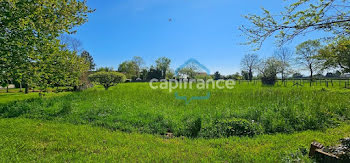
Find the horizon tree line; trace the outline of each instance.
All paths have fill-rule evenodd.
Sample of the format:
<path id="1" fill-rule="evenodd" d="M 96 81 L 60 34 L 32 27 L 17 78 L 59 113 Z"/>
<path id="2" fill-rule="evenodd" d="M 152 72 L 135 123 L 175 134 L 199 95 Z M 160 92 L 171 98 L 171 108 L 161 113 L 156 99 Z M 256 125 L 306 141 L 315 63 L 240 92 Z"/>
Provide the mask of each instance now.
<path id="1" fill-rule="evenodd" d="M 322 45 L 319 40 L 310 40 L 303 42 L 296 46 L 295 52 L 291 52 L 293 51 L 288 48 L 284 47 L 277 49 L 271 57 L 259 59 L 259 55 L 255 54 L 246 54 L 241 61 L 241 65 L 242 75 L 245 79 L 250 80 L 254 79 L 252 73 L 255 72 L 257 73 L 257 77 L 264 78 L 268 73 L 272 78 L 276 78 L 279 73 L 283 82 L 288 76 L 297 77 L 303 76 L 299 71 L 308 71 L 309 73 L 308 79 L 313 80 L 317 72 L 317 76 L 321 76 L 325 70 L 327 73 L 326 77 L 340 77 L 341 74 L 350 73 L 349 69 L 350 65 L 350 39 L 342 37 L 342 38 L 334 40 L 334 41 L 326 45 Z M 300 67 L 299 69 L 295 68 L 296 66 Z M 328 72 L 332 70 L 334 73 Z"/>

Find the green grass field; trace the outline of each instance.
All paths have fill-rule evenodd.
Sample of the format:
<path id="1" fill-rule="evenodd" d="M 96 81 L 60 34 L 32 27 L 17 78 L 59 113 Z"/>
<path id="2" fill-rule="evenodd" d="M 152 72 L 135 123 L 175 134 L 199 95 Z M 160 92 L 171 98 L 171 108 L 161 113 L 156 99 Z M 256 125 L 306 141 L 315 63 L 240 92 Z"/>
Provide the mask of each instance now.
<path id="1" fill-rule="evenodd" d="M 125 83 L 112 88 L 106 91 L 99 86 L 82 92 L 70 93 L 51 93 L 40 99 L 37 94 L 24 95 L 19 93 L 0 93 L 0 119 L 1 140 L 5 140 L 0 143 L 0 161 L 33 161 L 37 160 L 52 161 L 110 161 L 114 160 L 137 161 L 227 161 L 238 162 L 255 161 L 260 162 L 265 160 L 274 162 L 303 160 L 308 162 L 307 153 L 310 143 L 314 140 L 330 145 L 337 144 L 339 139 L 350 136 L 350 127 L 349 123 L 350 111 L 350 91 L 341 87 L 335 88 L 320 85 L 311 87 L 285 87 L 281 86 L 265 87 L 255 84 L 241 83 L 236 85 L 234 89 L 184 90 L 151 90 L 147 83 Z M 209 90 L 212 96 L 207 100 L 195 100 L 186 105 L 184 101 L 176 99 L 174 93 L 178 92 L 181 96 L 204 96 Z M 164 134 L 173 133 L 175 138 L 168 139 Z M 16 96 L 21 97 L 18 102 Z"/>

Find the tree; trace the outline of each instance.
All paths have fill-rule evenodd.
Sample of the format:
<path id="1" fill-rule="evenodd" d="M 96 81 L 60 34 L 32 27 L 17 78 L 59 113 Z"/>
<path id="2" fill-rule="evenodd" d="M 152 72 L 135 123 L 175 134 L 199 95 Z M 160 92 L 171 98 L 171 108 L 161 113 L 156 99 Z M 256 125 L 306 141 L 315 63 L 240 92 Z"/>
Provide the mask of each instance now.
<path id="1" fill-rule="evenodd" d="M 184 77 L 184 75 L 188 77 L 189 78 L 194 79 L 199 72 L 201 68 L 195 63 L 191 62 L 189 63 L 184 67 L 183 67 L 178 71 L 178 75 L 183 75 Z M 209 75 L 208 73 L 207 75 Z"/>
<path id="2" fill-rule="evenodd" d="M 183 68 L 178 71 L 178 75 L 179 77 L 182 76 L 182 78 L 189 78 L 193 79 L 196 75 L 197 74 L 195 70 L 188 67 L 185 67 Z"/>
<path id="3" fill-rule="evenodd" d="M 237 71 L 233 76 L 232 74 L 233 78 L 233 79 L 237 80 L 241 80 L 243 78 Z"/>
<path id="4" fill-rule="evenodd" d="M 161 79 L 162 77 L 162 71 L 157 68 L 156 68 L 153 66 L 151 66 L 149 71 L 147 75 L 147 80 L 156 79 Z"/>
<path id="5" fill-rule="evenodd" d="M 98 72 L 113 72 L 114 71 L 113 67 L 101 67 L 96 70 Z"/>
<path id="6" fill-rule="evenodd" d="M 85 63 L 89 64 L 89 69 L 90 71 L 95 69 L 96 63 L 95 65 L 94 60 L 93 58 L 90 54 L 89 52 L 85 51 L 83 51 L 80 56 L 85 59 Z"/>
<path id="7" fill-rule="evenodd" d="M 88 73 L 90 66 L 87 64 L 85 59 L 74 53 L 74 54 L 68 63 L 71 66 L 66 66 L 70 69 L 68 69 L 69 72 L 67 76 L 69 76 L 67 81 L 71 81 L 71 83 L 69 85 L 73 86 L 75 91 L 80 90 L 82 89 L 89 84 L 88 77 Z"/>
<path id="8" fill-rule="evenodd" d="M 248 54 L 244 56 L 241 62 L 241 67 L 243 71 L 247 71 L 248 73 L 248 80 L 252 81 L 253 77 L 253 72 L 257 67 L 257 66 L 259 63 L 259 57 L 255 54 Z"/>
<path id="9" fill-rule="evenodd" d="M 56 52 L 52 54 L 47 53 L 42 50 L 43 54 L 48 54 L 44 60 L 39 60 L 36 64 L 37 69 L 33 76 L 35 86 L 39 87 L 39 90 L 44 91 L 49 87 L 70 86 L 74 87 L 74 90 L 79 90 L 79 88 L 83 86 L 88 84 L 88 81 L 82 76 L 86 76 L 89 69 L 89 64 L 85 64 L 85 59 L 79 56 L 74 52 L 66 50 L 59 50 L 59 48 L 56 48 Z M 52 50 L 51 48 L 48 49 Z"/>
<path id="10" fill-rule="evenodd" d="M 319 79 L 321 79 L 325 77 L 323 74 L 319 73 L 315 75 L 314 74 L 314 78 Z"/>
<path id="11" fill-rule="evenodd" d="M 120 83 L 125 82 L 126 78 L 124 74 L 116 72 L 106 72 L 100 71 L 102 72 L 99 72 L 89 75 L 89 79 L 90 81 L 98 83 L 104 86 L 105 90 L 108 90 L 109 87 L 116 85 Z"/>
<path id="12" fill-rule="evenodd" d="M 71 0 L 69 1 L 60 1 L 54 0 L 46 1 L 34 0 L 30 1 L 16 0 L 12 0 L 8 1 L 0 1 L 0 52 L 1 60 L 6 62 L 6 69 L 0 66 L 0 71 L 10 75 L 14 80 L 25 83 L 26 91 L 27 94 L 29 85 L 38 85 L 43 88 L 48 86 L 50 81 L 47 78 L 52 75 L 49 63 L 51 63 L 52 55 L 58 54 L 62 47 L 58 38 L 63 33 L 71 34 L 77 32 L 73 29 L 78 26 L 84 24 L 87 20 L 89 13 L 94 12 L 86 6 L 86 1 Z M 71 76 L 65 76 L 66 79 Z"/>
<path id="13" fill-rule="evenodd" d="M 0 66 L 1 66 L 0 70 L 3 70 L 1 71 L 0 72 L 0 84 L 4 89 L 6 86 L 6 92 L 9 93 L 8 87 L 11 80 L 11 70 L 6 70 L 9 68 L 5 66 L 7 65 L 5 61 L 2 61 L 2 59 L 0 59 Z"/>
<path id="14" fill-rule="evenodd" d="M 341 75 L 338 76 L 338 74 L 333 73 L 329 72 L 325 74 L 327 75 L 324 77 L 329 78 L 337 78 L 338 77 L 339 78 L 340 76 Z"/>
<path id="15" fill-rule="evenodd" d="M 300 73 L 295 73 L 291 76 L 295 79 L 300 78 L 303 78 L 303 75 Z"/>
<path id="16" fill-rule="evenodd" d="M 134 56 L 132 60 L 132 62 L 133 62 L 137 65 L 136 69 L 137 77 L 140 78 L 140 72 L 143 67 L 143 66 L 145 63 L 142 57 L 136 56 Z"/>
<path id="17" fill-rule="evenodd" d="M 9 87 L 8 89 L 9 85 L 9 80 L 1 80 L 0 83 L 1 85 L 0 86 L 4 88 L 6 87 L 6 93 L 9 93 Z"/>
<path id="18" fill-rule="evenodd" d="M 258 69 L 260 71 L 261 75 L 261 79 L 263 84 L 266 85 L 274 85 L 276 81 L 277 77 L 278 70 L 281 66 L 282 63 L 280 61 L 273 57 L 271 57 L 267 59 L 261 61 L 259 66 Z"/>
<path id="19" fill-rule="evenodd" d="M 221 79 L 221 75 L 217 70 L 214 74 L 214 80 L 218 80 Z"/>
<path id="20" fill-rule="evenodd" d="M 147 69 L 145 68 L 141 70 L 140 78 L 143 80 L 147 80 L 148 78 L 148 73 L 149 73 Z"/>
<path id="21" fill-rule="evenodd" d="M 284 11 L 279 14 L 272 14 L 267 10 L 263 8 L 263 16 L 253 15 L 247 15 L 244 17 L 251 22 L 252 26 L 241 26 L 240 29 L 247 37 L 247 44 L 257 45 L 259 49 L 263 43 L 268 37 L 274 36 L 278 38 L 279 46 L 293 39 L 299 35 L 303 35 L 309 32 L 316 30 L 328 32 L 332 32 L 337 35 L 349 35 L 350 19 L 350 1 L 346 0 L 295 0 L 295 2 L 287 5 Z"/>
<path id="22" fill-rule="evenodd" d="M 213 78 L 212 77 L 212 76 L 209 75 L 205 73 L 200 73 L 198 74 L 194 77 L 194 78 L 198 80 L 199 79 L 206 81 Z"/>
<path id="23" fill-rule="evenodd" d="M 162 78 L 164 78 L 165 80 L 167 71 L 169 69 L 171 61 L 170 59 L 165 57 L 160 57 L 162 58 L 158 58 L 156 61 L 156 67 L 160 70 L 162 71 Z"/>
<path id="24" fill-rule="evenodd" d="M 65 50 L 69 50 L 73 52 L 79 53 L 83 51 L 82 44 L 83 43 L 79 40 L 69 35 L 60 35 L 59 39 L 62 45 L 65 45 L 62 48 Z"/>
<path id="25" fill-rule="evenodd" d="M 169 68 L 166 74 L 166 79 L 173 79 L 175 75 L 174 70 L 170 69 Z"/>
<path id="26" fill-rule="evenodd" d="M 318 58 L 325 61 L 323 65 L 324 69 L 331 68 L 339 68 L 345 73 L 349 73 L 350 71 L 350 39 L 342 37 L 336 40 L 328 45 L 323 47 L 319 52 L 319 54 Z"/>
<path id="27" fill-rule="evenodd" d="M 118 70 L 120 72 L 124 73 L 128 79 L 138 78 L 137 77 L 139 68 L 137 64 L 135 62 L 131 61 L 125 61 L 119 65 Z"/>
<path id="28" fill-rule="evenodd" d="M 241 71 L 241 75 L 244 80 L 249 80 L 249 73 L 246 71 Z"/>
<path id="29" fill-rule="evenodd" d="M 304 66 L 310 73 L 310 76 L 311 80 L 312 80 L 314 72 L 315 72 L 320 69 L 321 61 L 316 58 L 321 47 L 321 45 L 319 41 L 317 40 L 309 40 L 300 44 L 296 47 L 297 61 L 300 65 Z"/>
<path id="30" fill-rule="evenodd" d="M 280 63 L 281 63 L 278 71 L 281 73 L 282 80 L 284 81 L 286 77 L 290 72 L 290 64 L 292 60 L 293 54 L 290 50 L 290 49 L 283 47 L 279 48 L 281 49 L 276 50 L 274 54 L 274 58 L 280 61 Z"/>

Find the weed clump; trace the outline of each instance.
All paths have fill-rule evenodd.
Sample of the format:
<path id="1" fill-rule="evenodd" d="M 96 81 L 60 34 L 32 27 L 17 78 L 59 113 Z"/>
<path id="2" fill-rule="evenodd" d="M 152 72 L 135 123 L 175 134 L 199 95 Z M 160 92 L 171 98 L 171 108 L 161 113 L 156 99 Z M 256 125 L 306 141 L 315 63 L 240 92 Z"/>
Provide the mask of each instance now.
<path id="1" fill-rule="evenodd" d="M 241 136 L 254 136 L 263 133 L 263 129 L 262 126 L 257 123 L 253 121 L 249 121 L 245 119 L 237 118 L 231 118 L 227 119 L 219 119 L 213 122 L 212 125 L 205 129 L 204 130 L 203 136 L 205 137 L 216 138 L 220 137 Z"/>

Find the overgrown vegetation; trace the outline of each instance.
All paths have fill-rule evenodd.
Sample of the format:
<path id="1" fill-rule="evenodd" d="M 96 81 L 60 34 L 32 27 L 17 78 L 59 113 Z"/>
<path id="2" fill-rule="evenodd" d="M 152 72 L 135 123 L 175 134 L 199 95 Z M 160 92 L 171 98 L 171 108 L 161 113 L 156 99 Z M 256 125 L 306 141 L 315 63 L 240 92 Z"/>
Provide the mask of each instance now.
<path id="1" fill-rule="evenodd" d="M 127 77 L 123 74 L 118 72 L 106 72 L 103 71 L 99 72 L 89 75 L 89 80 L 98 84 L 100 84 L 104 86 L 105 90 L 108 90 L 109 87 L 116 85 L 120 83 L 125 82 L 126 78 Z"/>
<path id="2" fill-rule="evenodd" d="M 350 110 L 349 91 L 331 91 L 306 87 L 301 88 L 293 87 L 265 87 L 249 85 L 238 85 L 232 90 L 226 90 L 212 89 L 210 100 L 192 101 L 189 105 L 185 105 L 183 101 L 174 99 L 174 94 L 164 90 L 153 90 L 148 87 L 148 83 L 131 83 L 127 84 L 120 84 L 106 92 L 96 88 L 87 91 L 54 98 L 40 98 L 10 103 L 0 107 L 0 116 L 4 118 L 20 117 L 52 120 L 77 124 L 90 124 L 116 130 L 162 135 L 171 132 L 176 136 L 199 137 L 209 137 L 250 136 L 271 133 L 291 133 L 296 131 L 315 130 L 334 127 L 347 121 L 350 116 Z M 176 90 L 180 95 L 195 96 L 206 94 L 205 90 Z"/>
<path id="3" fill-rule="evenodd" d="M 214 161 L 227 162 L 311 162 L 307 155 L 310 143 L 315 140 L 327 146 L 335 145 L 339 143 L 339 139 L 349 136 L 350 130 L 350 126 L 346 125 L 331 129 L 319 131 L 307 131 L 291 134 L 260 135 L 253 138 L 245 137 L 235 137 L 215 139 L 196 139 L 182 138 L 166 139 L 165 137 L 145 134 L 117 132 L 113 132 L 109 130 L 98 127 L 92 127 L 88 125 L 76 125 L 39 120 L 34 120 L 19 118 L 14 119 L 0 119 L 0 157 L 0 162 L 29 162 L 33 161 L 54 162 L 113 162 L 117 161 L 134 162 L 155 162 L 159 161 L 182 162 L 210 162 Z"/>
<path id="4" fill-rule="evenodd" d="M 65 48 L 67 46 L 58 39 L 64 34 L 71 34 L 76 32 L 75 28 L 88 21 L 88 14 L 94 12 L 86 5 L 86 1 L 80 1 L 76 0 L 64 1 L 52 0 L 46 1 L 34 0 L 30 1 L 18 0 L 10 0 L 6 1 L 0 1 L 0 67 L 0 85 L 6 85 L 17 82 L 26 88 L 25 92 L 28 93 L 28 89 L 34 87 L 46 92 L 47 87 L 70 86 L 77 88 L 87 83 L 83 80 L 91 66 L 87 57 L 86 52 L 83 56 L 78 55 L 78 51 Z"/>

